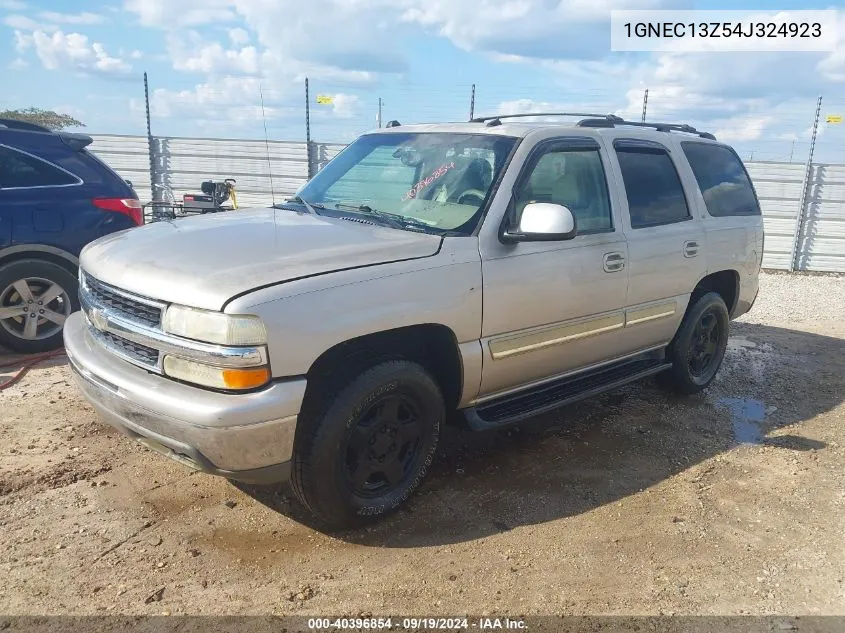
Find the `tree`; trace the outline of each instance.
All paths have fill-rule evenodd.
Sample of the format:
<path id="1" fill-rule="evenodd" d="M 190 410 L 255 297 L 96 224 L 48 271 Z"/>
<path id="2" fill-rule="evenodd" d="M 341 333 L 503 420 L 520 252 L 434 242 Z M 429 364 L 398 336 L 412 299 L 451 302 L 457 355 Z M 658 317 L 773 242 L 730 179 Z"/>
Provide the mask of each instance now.
<path id="1" fill-rule="evenodd" d="M 56 131 L 71 127 L 86 127 L 83 123 L 77 120 L 70 115 L 58 113 L 54 111 L 31 107 L 23 109 L 0 111 L 0 119 L 4 118 L 24 121 L 45 127 L 51 130 Z"/>

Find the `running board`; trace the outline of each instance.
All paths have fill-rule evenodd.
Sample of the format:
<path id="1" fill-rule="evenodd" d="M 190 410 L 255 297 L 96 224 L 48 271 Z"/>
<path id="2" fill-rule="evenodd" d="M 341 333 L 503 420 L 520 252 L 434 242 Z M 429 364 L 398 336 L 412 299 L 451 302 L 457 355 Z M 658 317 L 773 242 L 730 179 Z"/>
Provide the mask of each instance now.
<path id="1" fill-rule="evenodd" d="M 510 425 L 534 416 L 554 410 L 583 399 L 603 393 L 656 374 L 673 366 L 661 354 L 659 358 L 653 354 L 646 357 L 640 357 L 620 362 L 591 371 L 562 379 L 485 402 L 477 406 L 464 410 L 464 415 L 470 428 L 474 430 L 487 430 Z"/>

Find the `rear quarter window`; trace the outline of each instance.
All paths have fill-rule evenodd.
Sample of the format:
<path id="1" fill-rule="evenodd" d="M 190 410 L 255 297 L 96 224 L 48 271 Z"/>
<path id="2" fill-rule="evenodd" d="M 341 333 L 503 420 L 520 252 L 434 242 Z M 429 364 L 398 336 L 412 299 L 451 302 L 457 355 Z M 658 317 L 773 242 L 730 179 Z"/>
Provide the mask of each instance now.
<path id="1" fill-rule="evenodd" d="M 0 189 L 46 187 L 78 184 L 80 180 L 75 176 L 51 164 L 40 159 L 4 146 L 0 146 Z"/>
<path id="2" fill-rule="evenodd" d="M 735 153 L 727 147 L 711 144 L 686 142 L 682 144 L 684 153 L 691 167 L 705 202 L 708 213 L 716 217 L 760 215 L 761 211 L 752 184 L 742 163 Z"/>

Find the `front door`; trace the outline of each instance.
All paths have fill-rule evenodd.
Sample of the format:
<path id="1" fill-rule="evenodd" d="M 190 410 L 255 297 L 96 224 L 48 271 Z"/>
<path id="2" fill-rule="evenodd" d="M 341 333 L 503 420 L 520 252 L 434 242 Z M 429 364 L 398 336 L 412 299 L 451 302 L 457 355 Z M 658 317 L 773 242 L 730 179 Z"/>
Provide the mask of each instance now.
<path id="1" fill-rule="evenodd" d="M 483 368 L 480 394 L 482 398 L 585 367 L 612 357 L 620 344 L 627 285 L 627 248 L 624 234 L 613 211 L 618 205 L 607 185 L 606 156 L 595 139 L 584 136 L 543 140 L 533 149 L 514 185 L 507 214 L 515 224 L 528 202 L 551 202 L 567 206 L 576 217 L 577 236 L 567 241 L 502 243 L 488 226 L 480 241 L 483 276 L 483 317 L 482 330 Z"/>

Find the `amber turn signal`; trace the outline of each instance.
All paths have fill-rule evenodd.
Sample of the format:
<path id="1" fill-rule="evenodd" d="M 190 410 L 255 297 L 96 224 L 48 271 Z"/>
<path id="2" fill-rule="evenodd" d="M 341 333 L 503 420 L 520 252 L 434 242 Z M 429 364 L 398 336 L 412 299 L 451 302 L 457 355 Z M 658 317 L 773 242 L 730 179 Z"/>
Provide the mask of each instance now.
<path id="1" fill-rule="evenodd" d="M 259 387 L 265 384 L 270 378 L 270 373 L 268 368 L 262 368 L 238 369 L 225 369 L 222 373 L 224 382 L 227 388 L 241 390 Z"/>

